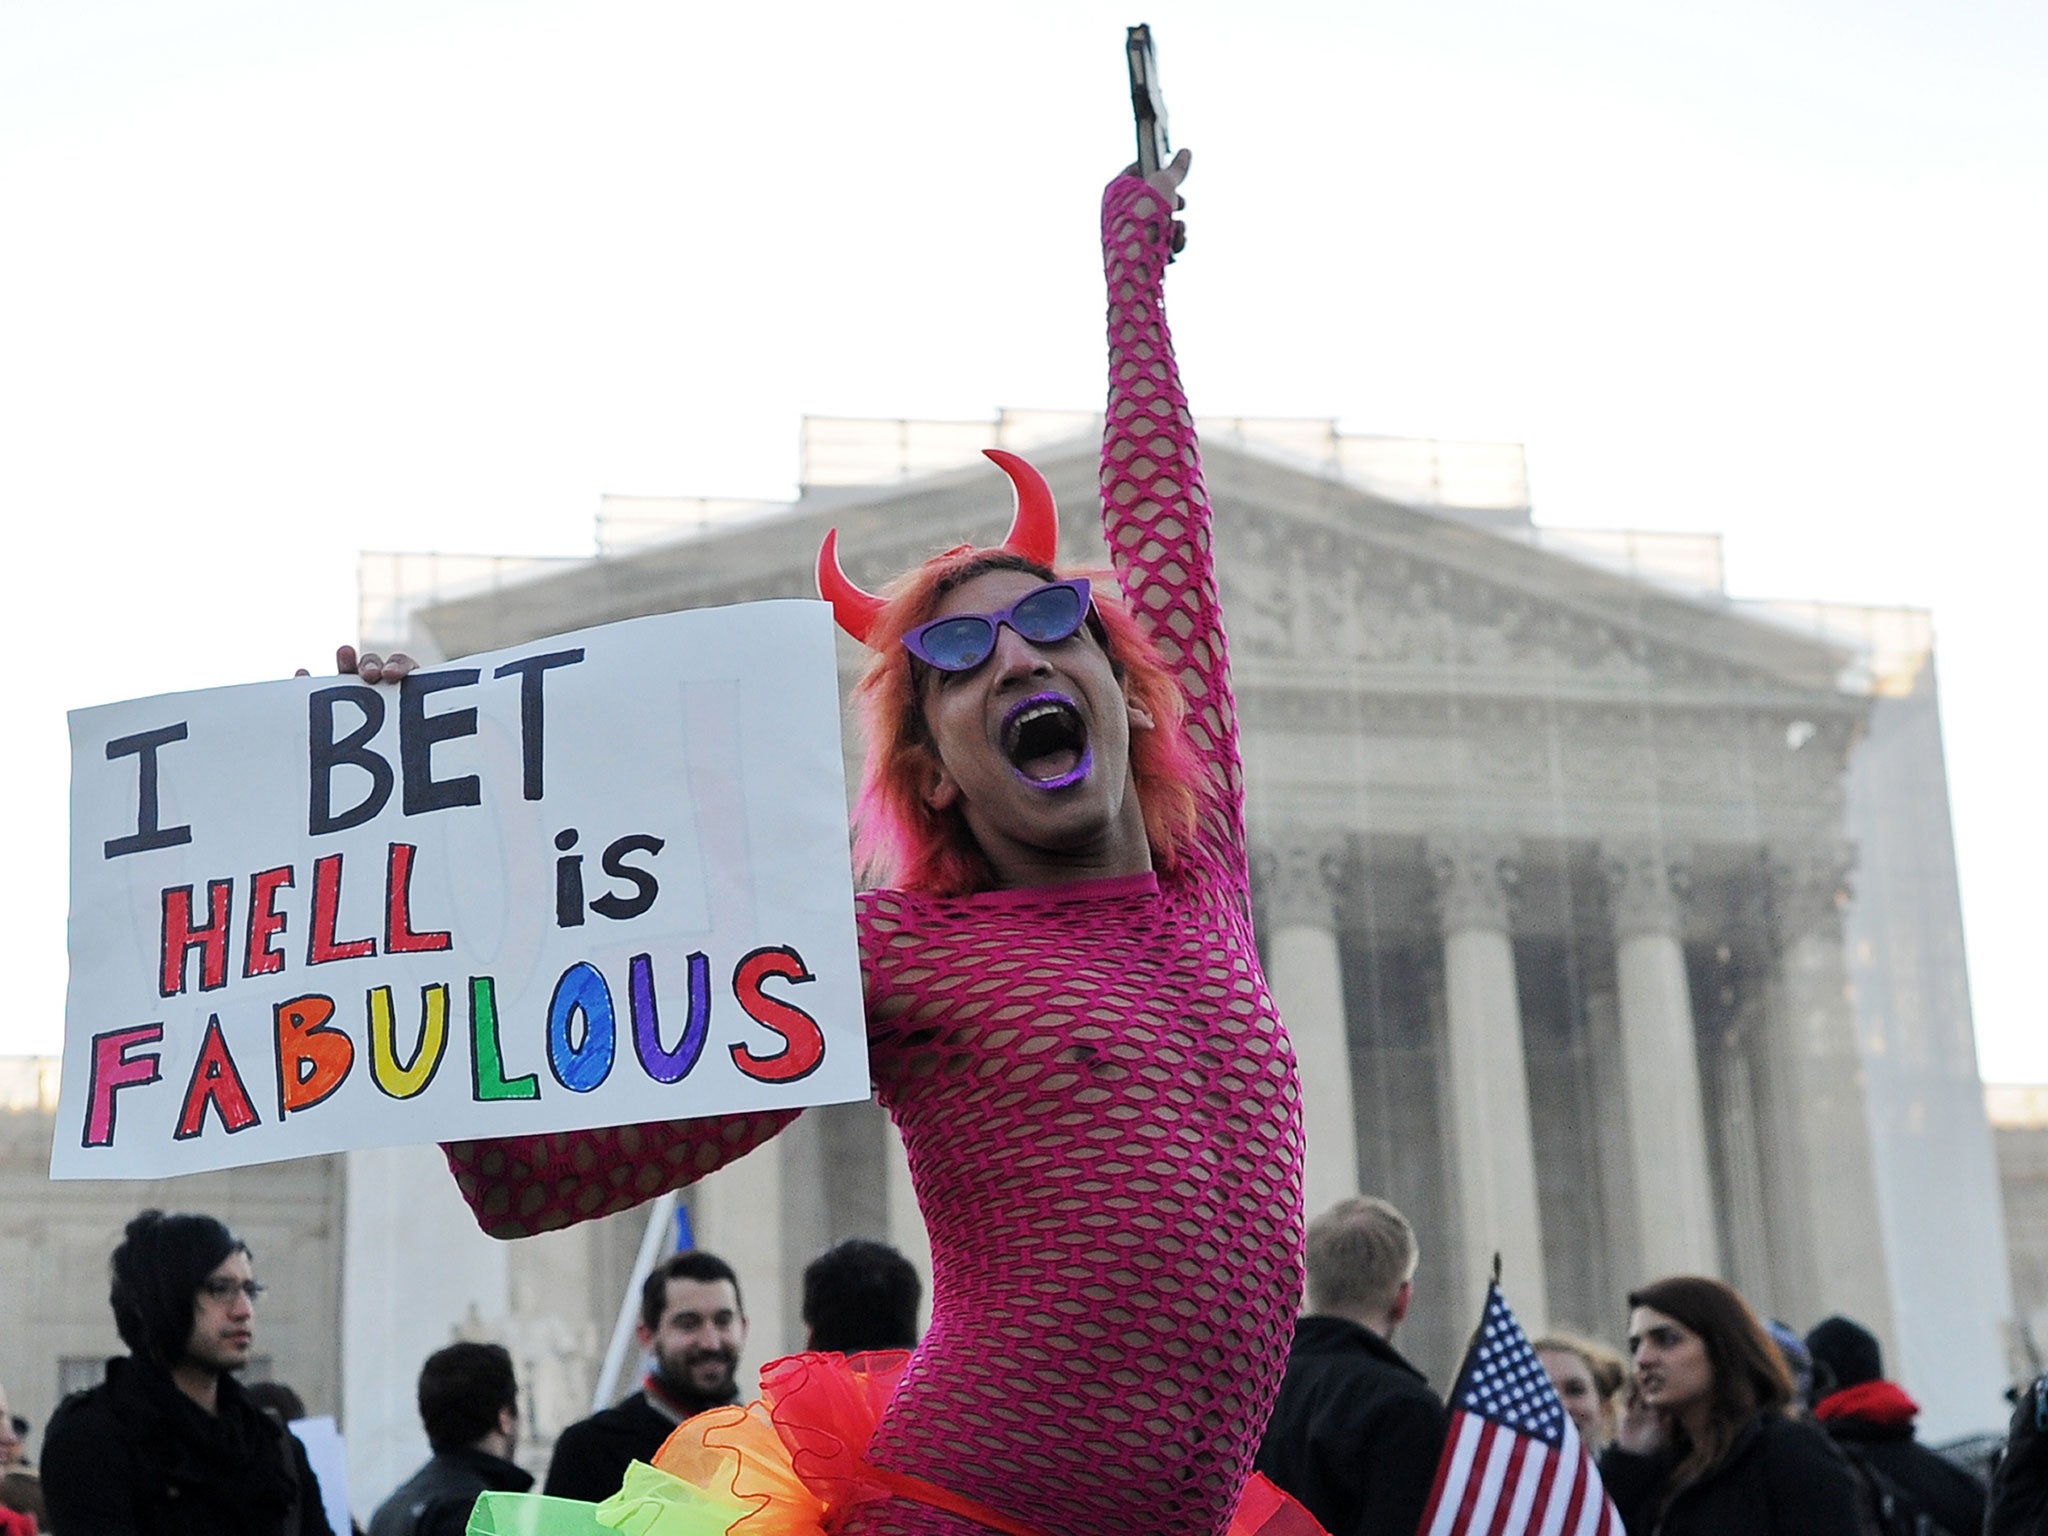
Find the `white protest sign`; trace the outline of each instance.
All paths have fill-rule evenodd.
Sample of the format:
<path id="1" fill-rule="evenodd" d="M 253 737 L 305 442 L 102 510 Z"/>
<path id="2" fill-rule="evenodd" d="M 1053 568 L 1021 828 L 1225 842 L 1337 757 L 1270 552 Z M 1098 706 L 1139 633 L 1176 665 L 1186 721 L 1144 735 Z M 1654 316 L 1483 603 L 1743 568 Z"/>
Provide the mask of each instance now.
<path id="1" fill-rule="evenodd" d="M 343 679 L 298 679 L 167 696 L 72 712 L 70 980 L 61 1096 L 51 1170 L 54 1178 L 145 1178 L 374 1146 L 466 1139 L 858 1100 L 868 1093 L 831 622 L 825 604 L 787 600 L 637 619 L 423 670 L 397 688 Z"/>
<path id="2" fill-rule="evenodd" d="M 330 1532 L 339 1533 L 353 1529 L 348 1496 L 346 1446 L 333 1416 L 304 1417 L 290 1421 L 286 1427 L 301 1443 L 319 1489 Z"/>

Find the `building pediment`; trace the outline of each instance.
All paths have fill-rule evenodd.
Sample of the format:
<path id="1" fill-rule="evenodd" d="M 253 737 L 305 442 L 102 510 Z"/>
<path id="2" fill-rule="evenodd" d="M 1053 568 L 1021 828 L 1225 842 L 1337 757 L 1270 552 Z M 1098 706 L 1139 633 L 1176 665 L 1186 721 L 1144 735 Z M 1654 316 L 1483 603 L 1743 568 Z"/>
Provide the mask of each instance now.
<path id="1" fill-rule="evenodd" d="M 1219 573 L 1236 662 L 1248 681 L 1269 671 L 1307 677 L 1347 671 L 1390 686 L 1544 688 L 1613 693 L 1834 692 L 1849 656 L 1834 646 L 1740 611 L 1724 598 L 1695 596 L 1540 547 L 1501 531 L 1411 507 L 1253 455 L 1227 452 L 1206 455 L 1211 494 L 1217 505 Z"/>
<path id="2" fill-rule="evenodd" d="M 1725 600 L 1679 593 L 1432 511 L 1401 505 L 1351 485 L 1228 443 L 1205 448 L 1205 473 L 1217 511 L 1218 568 L 1241 682 L 1349 678 L 1351 686 L 1537 688 L 1615 693 L 1833 692 L 1848 655 L 1835 647 L 1739 611 Z M 1000 540 L 1010 513 L 1009 487 L 994 467 L 980 463 L 894 485 L 821 490 L 760 521 L 554 570 L 522 586 L 517 603 L 490 592 L 433 605 L 418 617 L 445 655 L 515 644 L 558 630 L 680 608 L 812 593 L 811 565 L 825 529 L 839 527 L 843 560 L 854 579 L 874 587 L 939 549 Z M 1062 550 L 1069 561 L 1100 554 L 1096 443 L 1078 437 L 1032 453 L 1062 505 Z"/>

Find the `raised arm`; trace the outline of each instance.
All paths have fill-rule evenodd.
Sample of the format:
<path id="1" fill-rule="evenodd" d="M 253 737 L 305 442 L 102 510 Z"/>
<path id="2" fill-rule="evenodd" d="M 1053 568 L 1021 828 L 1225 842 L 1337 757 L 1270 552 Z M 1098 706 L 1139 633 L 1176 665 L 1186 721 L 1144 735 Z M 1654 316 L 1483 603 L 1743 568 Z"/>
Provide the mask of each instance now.
<path id="1" fill-rule="evenodd" d="M 1179 378 L 1164 314 L 1162 275 L 1182 233 L 1174 216 L 1189 158 L 1185 150 L 1149 180 L 1128 173 L 1115 179 L 1104 193 L 1102 223 L 1108 302 L 1109 386 L 1101 476 L 1104 530 L 1112 561 L 1133 610 L 1177 673 L 1189 705 L 1188 732 L 1211 777 L 1200 838 L 1216 856 L 1241 872 L 1244 854 L 1242 770 L 1211 547 L 1211 518 L 1194 425 Z"/>
<path id="2" fill-rule="evenodd" d="M 460 1191 L 485 1234 L 510 1239 L 556 1229 L 626 1210 L 669 1190 L 687 1186 L 765 1142 L 796 1118 L 796 1109 L 588 1130 L 451 1143 L 443 1147 Z"/>

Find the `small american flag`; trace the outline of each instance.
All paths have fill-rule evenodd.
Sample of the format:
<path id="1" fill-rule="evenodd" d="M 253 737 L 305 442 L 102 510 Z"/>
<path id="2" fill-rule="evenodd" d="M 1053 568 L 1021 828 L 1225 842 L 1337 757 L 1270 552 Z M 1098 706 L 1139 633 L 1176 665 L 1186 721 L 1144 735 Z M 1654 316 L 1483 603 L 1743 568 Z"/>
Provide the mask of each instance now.
<path id="1" fill-rule="evenodd" d="M 1620 1536 L 1623 1526 L 1593 1463 L 1496 1282 L 1489 1286 L 1481 1327 L 1469 1351 L 1452 1395 L 1450 1430 L 1419 1536 Z"/>

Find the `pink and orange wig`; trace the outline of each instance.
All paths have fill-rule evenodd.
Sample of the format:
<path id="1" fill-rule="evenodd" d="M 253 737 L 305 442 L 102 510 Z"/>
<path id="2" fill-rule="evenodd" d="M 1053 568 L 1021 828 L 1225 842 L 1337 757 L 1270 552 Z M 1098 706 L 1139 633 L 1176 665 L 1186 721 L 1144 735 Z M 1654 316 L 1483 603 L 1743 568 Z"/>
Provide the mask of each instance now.
<path id="1" fill-rule="evenodd" d="M 1096 592 L 1091 632 L 1103 647 L 1129 700 L 1150 714 L 1153 728 L 1132 732 L 1131 789 L 1139 798 L 1154 863 L 1161 872 L 1172 872 L 1196 828 L 1201 765 L 1185 731 L 1186 700 L 1178 683 L 1146 632 L 1138 624 L 1110 572 L 1054 570 L 1051 527 L 1027 530 L 1034 497 L 1043 497 L 1036 515 L 1049 525 L 1051 501 L 1035 471 L 1012 456 L 990 454 L 1018 484 L 1019 518 L 1004 546 L 986 549 L 961 546 L 918 565 L 874 595 L 858 592 L 838 570 L 835 539 L 820 552 L 820 588 L 833 600 L 843 625 L 874 653 L 854 693 L 867 750 L 854 816 L 856 865 L 864 881 L 945 897 L 993 888 L 996 877 L 956 807 L 935 811 L 925 797 L 939 763 L 923 713 L 921 670 L 901 642 L 902 635 L 933 614 L 945 592 L 991 569 L 1016 569 L 1048 579 L 1087 574 Z"/>

